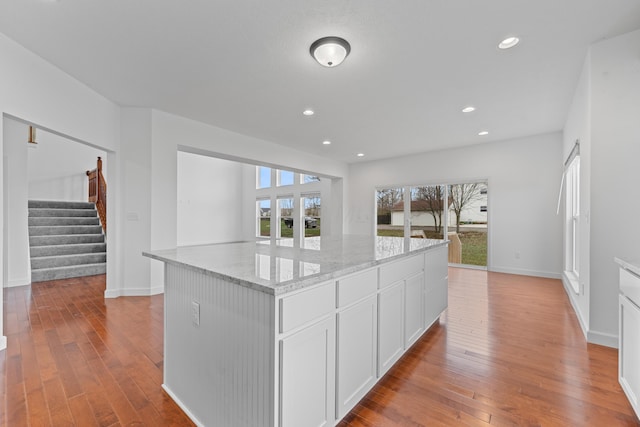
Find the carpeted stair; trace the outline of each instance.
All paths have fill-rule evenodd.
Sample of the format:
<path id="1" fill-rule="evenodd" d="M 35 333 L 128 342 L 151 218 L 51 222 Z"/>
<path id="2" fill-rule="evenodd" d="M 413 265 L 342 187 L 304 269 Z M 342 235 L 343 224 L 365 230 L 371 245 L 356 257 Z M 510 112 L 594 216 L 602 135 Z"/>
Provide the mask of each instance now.
<path id="1" fill-rule="evenodd" d="M 86 202 L 36 201 L 30 200 L 28 204 L 29 212 L 29 234 L 32 276 L 32 282 L 36 282 L 102 274 L 106 274 L 106 245 L 100 222 L 94 204 Z"/>

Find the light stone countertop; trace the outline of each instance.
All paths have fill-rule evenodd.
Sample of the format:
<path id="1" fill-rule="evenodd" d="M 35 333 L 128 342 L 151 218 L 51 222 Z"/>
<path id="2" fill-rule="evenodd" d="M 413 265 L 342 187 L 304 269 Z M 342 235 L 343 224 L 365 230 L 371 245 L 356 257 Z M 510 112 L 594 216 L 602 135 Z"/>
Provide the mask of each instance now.
<path id="1" fill-rule="evenodd" d="M 144 256 L 170 264 L 184 267 L 274 295 L 280 295 L 318 283 L 330 280 L 412 254 L 447 245 L 448 240 L 369 236 L 344 235 L 339 237 L 315 237 L 305 238 L 299 247 L 294 247 L 294 239 L 264 240 L 195 246 L 179 247 L 174 249 L 143 252 Z"/>
<path id="2" fill-rule="evenodd" d="M 640 276 L 640 260 L 639 258 L 631 259 L 623 259 L 616 257 L 615 256 L 614 261 L 623 268 L 639 276 Z"/>

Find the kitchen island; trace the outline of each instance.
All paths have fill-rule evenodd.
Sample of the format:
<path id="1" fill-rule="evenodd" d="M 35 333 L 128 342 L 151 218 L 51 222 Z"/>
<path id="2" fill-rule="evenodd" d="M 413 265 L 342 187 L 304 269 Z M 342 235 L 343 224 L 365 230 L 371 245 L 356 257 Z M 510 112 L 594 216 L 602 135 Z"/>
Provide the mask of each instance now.
<path id="1" fill-rule="evenodd" d="M 438 318 L 447 305 L 447 241 L 388 237 L 341 236 L 336 238 L 306 238 L 297 245 L 292 239 L 266 240 L 187 247 L 144 253 L 148 257 L 165 263 L 164 388 L 196 424 L 206 426 L 332 426 L 344 417 L 402 355 Z"/>

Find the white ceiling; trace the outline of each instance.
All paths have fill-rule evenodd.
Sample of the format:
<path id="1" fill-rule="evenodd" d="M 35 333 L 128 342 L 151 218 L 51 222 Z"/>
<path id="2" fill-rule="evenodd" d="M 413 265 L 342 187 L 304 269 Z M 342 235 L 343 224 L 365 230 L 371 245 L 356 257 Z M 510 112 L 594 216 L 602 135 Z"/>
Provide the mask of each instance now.
<path id="1" fill-rule="evenodd" d="M 188 0 L 3 0 L 0 4 L 0 31 L 121 106 L 151 107 L 316 154 L 347 162 L 362 161 L 561 130 L 588 46 L 594 42 L 640 28 L 640 0 Z M 323 68 L 309 56 L 309 45 L 316 39 L 333 34 L 348 39 L 353 49 L 343 64 L 335 68 Z M 523 40 L 516 48 L 502 52 L 496 48 L 499 40 L 515 34 Z M 460 110 L 470 103 L 478 109 L 465 115 Z M 312 118 L 301 115 L 308 106 L 317 112 Z M 477 136 L 478 131 L 488 129 L 489 136 Z M 326 138 L 334 142 L 329 147 L 321 144 Z M 354 157 L 358 151 L 367 154 L 361 159 Z"/>

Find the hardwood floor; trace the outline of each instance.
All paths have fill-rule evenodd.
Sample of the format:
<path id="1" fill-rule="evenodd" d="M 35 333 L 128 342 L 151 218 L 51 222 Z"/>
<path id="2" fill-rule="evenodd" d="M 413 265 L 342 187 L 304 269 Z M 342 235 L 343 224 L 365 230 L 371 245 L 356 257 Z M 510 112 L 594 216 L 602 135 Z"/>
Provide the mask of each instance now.
<path id="1" fill-rule="evenodd" d="M 440 425 L 593 426 L 640 425 L 617 382 L 617 350 L 586 343 L 559 281 L 450 268 L 449 308 L 438 323 L 422 338 L 345 419 L 339 426 L 436 426 Z M 32 286 L 5 289 L 5 332 L 8 338 L 8 348 L 0 354 L 0 425 L 5 426 L 164 426 L 191 426 L 191 422 L 162 390 L 163 296 L 131 297 L 108 300 L 103 299 L 105 276 L 38 283 Z"/>
<path id="2" fill-rule="evenodd" d="M 163 355 L 163 296 L 104 299 L 105 279 L 105 275 L 37 283 L 31 286 L 5 289 L 5 330 L 8 340 L 8 348 L 0 354 L 0 426 L 129 426 L 136 425 L 159 426 L 189 426 L 193 424 L 161 388 Z"/>
<path id="3" fill-rule="evenodd" d="M 436 426 L 440 425 L 553 426 L 636 426 L 640 424 L 617 381 L 617 350 L 586 343 L 582 333 L 560 281 L 471 270 L 449 268 L 449 308 L 441 318 L 405 356 L 354 409 L 339 426 Z"/>

